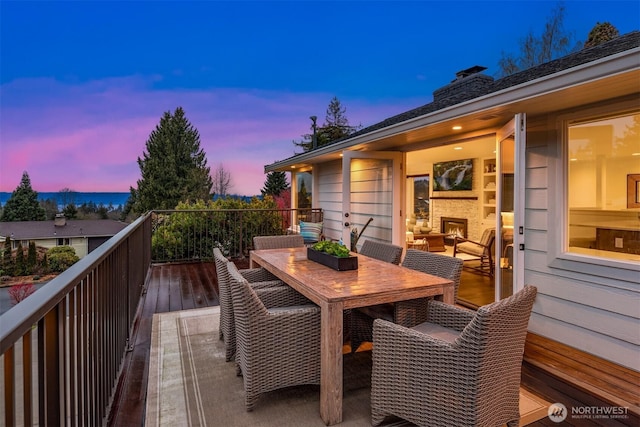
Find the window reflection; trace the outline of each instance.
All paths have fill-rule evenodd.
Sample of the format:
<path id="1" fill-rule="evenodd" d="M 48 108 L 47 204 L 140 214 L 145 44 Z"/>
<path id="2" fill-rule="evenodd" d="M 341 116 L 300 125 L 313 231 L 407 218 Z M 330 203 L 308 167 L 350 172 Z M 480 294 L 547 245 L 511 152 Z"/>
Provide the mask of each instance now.
<path id="1" fill-rule="evenodd" d="M 627 187 L 628 175 L 640 172 L 640 114 L 632 114 L 569 125 L 568 131 L 568 206 L 569 210 L 568 251 L 609 258 L 638 260 L 640 253 L 640 209 L 628 207 L 628 191 Z"/>
<path id="2" fill-rule="evenodd" d="M 297 208 L 312 208 L 312 172 L 298 172 L 296 177 L 297 185 Z"/>

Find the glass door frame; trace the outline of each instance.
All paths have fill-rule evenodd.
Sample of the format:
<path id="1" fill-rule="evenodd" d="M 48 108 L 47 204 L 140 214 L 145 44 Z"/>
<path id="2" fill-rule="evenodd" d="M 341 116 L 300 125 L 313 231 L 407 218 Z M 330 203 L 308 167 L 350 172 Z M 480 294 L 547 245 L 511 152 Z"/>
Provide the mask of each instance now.
<path id="1" fill-rule="evenodd" d="M 512 286 L 511 293 L 515 293 L 524 287 L 524 251 L 525 247 L 524 238 L 525 224 L 524 220 L 525 202 L 525 182 L 526 164 L 525 159 L 526 137 L 526 114 L 518 113 L 496 133 L 497 184 L 496 201 L 496 233 L 494 259 L 495 297 L 496 302 L 503 298 L 502 289 L 501 259 L 503 255 L 502 229 L 504 225 L 501 217 L 503 198 L 503 166 L 502 142 L 510 137 L 514 137 L 513 163 L 514 167 L 513 202 L 513 247 Z"/>

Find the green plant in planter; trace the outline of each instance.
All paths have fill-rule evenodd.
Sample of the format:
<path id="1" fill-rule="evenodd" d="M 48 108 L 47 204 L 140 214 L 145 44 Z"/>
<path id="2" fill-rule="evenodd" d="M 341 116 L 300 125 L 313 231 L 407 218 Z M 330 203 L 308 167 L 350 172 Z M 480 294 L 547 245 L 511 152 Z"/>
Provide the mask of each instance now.
<path id="1" fill-rule="evenodd" d="M 327 241 L 321 241 L 313 245 L 312 249 L 332 255 L 337 257 L 344 258 L 349 257 L 350 253 L 348 248 L 342 244 L 326 240 Z"/>

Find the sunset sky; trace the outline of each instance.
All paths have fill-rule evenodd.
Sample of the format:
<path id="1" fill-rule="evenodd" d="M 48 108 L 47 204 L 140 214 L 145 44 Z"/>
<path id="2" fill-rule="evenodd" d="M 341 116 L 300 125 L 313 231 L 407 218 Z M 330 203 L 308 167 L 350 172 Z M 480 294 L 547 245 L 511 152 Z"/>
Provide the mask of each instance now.
<path id="1" fill-rule="evenodd" d="M 182 106 L 190 122 L 200 132 L 201 144 L 212 170 L 220 164 L 231 173 L 232 194 L 258 195 L 265 182 L 264 165 L 292 156 L 296 148 L 291 142 L 310 132 L 311 114 L 323 123 L 326 109 L 333 95 L 339 98 L 352 125 L 371 125 L 383 119 L 432 101 L 432 91 L 453 81 L 456 72 L 478 64 L 489 68 L 484 73 L 495 76 L 502 53 L 518 53 L 518 42 L 530 31 L 539 36 L 557 1 L 440 2 L 436 1 L 298 1 L 294 2 L 250 1 L 104 1 L 5 1 L 0 1 L 0 191 L 12 192 L 19 184 L 23 171 L 27 171 L 36 192 L 70 190 L 127 192 L 141 178 L 137 160 L 145 151 L 145 143 L 164 113 Z M 640 28 L 640 2 L 636 1 L 565 1 L 565 30 L 582 43 L 595 23 L 609 21 L 623 34 Z"/>

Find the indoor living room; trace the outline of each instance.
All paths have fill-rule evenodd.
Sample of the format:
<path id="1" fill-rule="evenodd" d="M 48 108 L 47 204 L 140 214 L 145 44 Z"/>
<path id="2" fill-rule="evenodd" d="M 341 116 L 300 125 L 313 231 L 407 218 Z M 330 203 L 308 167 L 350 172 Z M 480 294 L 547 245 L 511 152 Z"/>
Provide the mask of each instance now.
<path id="1" fill-rule="evenodd" d="M 406 209 L 408 213 L 406 223 L 406 248 L 425 250 L 463 258 L 464 266 L 458 296 L 458 303 L 474 308 L 495 301 L 495 290 L 492 258 L 481 257 L 476 250 L 464 251 L 464 245 L 486 250 L 485 253 L 493 250 L 493 242 L 484 248 L 475 243 L 487 243 L 487 239 L 495 238 L 496 206 L 496 172 L 495 135 L 487 135 L 458 143 L 408 152 L 406 158 L 407 181 L 406 186 Z M 494 232 L 493 237 L 488 233 L 492 228 Z"/>

